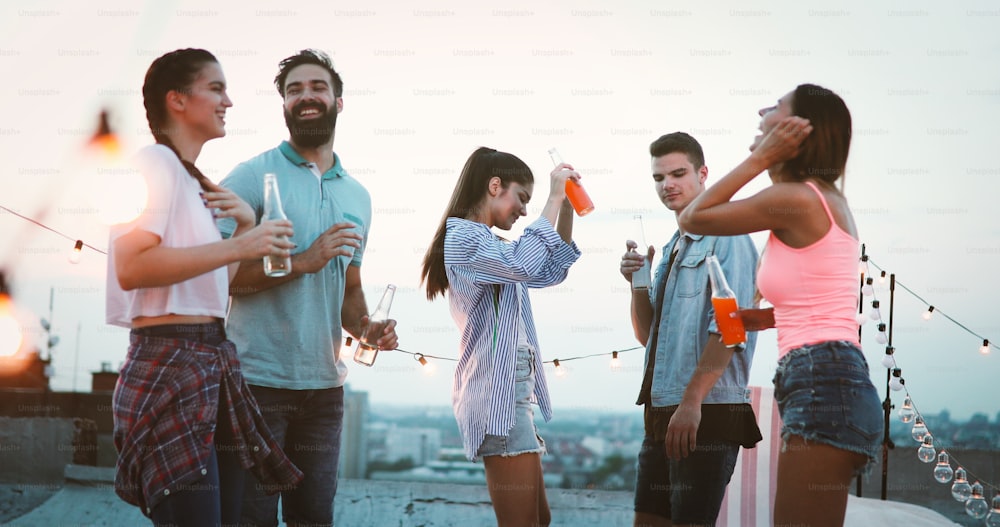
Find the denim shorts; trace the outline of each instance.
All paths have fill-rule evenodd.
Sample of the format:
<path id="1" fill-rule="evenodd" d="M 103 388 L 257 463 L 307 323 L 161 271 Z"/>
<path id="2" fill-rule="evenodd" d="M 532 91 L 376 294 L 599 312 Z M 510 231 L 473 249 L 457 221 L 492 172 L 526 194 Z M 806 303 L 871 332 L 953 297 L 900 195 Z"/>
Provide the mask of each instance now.
<path id="1" fill-rule="evenodd" d="M 545 441 L 538 435 L 534 422 L 534 414 L 530 400 L 534 390 L 535 382 L 534 352 L 529 347 L 519 347 L 516 352 L 514 398 L 515 396 L 515 424 L 505 437 L 487 434 L 477 452 L 477 461 L 483 457 L 499 455 L 505 457 L 528 453 L 545 453 Z"/>
<path id="2" fill-rule="evenodd" d="M 672 460 L 667 458 L 665 443 L 647 435 L 644 439 L 638 458 L 637 480 L 634 501 L 634 512 L 652 514 L 669 519 L 675 524 L 714 525 L 720 510 L 727 486 L 735 468 L 740 445 L 729 441 L 699 441 L 695 450 L 685 458 Z"/>
<path id="3" fill-rule="evenodd" d="M 878 455 L 884 423 L 883 409 L 877 392 L 871 380 L 869 368 L 861 350 L 853 343 L 845 341 L 826 341 L 794 349 L 780 360 L 773 381 L 775 386 L 774 395 L 783 423 L 782 436 L 785 441 L 793 434 L 807 440 L 866 455 L 869 462 L 856 473 L 866 473 Z"/>

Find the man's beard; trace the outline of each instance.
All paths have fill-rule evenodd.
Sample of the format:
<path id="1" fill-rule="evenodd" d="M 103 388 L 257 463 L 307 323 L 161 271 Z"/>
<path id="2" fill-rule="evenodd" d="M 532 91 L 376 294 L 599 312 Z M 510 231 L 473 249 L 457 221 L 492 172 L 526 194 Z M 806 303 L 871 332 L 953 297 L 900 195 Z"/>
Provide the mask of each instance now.
<path id="1" fill-rule="evenodd" d="M 333 136 L 335 129 L 337 117 L 337 111 L 331 111 L 322 104 L 317 102 L 303 102 L 292 108 L 291 112 L 285 109 L 284 114 L 285 122 L 289 131 L 291 140 L 294 144 L 305 147 L 317 147 L 327 143 Z M 296 117 L 304 108 L 317 108 L 321 113 L 319 117 L 306 120 L 301 120 Z"/>

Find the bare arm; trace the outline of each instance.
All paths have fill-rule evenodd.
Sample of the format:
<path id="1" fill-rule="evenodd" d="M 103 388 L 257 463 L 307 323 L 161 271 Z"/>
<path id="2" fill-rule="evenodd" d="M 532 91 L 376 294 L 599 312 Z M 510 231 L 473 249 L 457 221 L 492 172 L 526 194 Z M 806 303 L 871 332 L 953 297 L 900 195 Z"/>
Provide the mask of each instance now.
<path id="1" fill-rule="evenodd" d="M 572 233 L 574 217 L 574 211 L 568 199 L 563 201 L 563 203 L 559 210 L 556 230 L 565 243 L 570 244 L 572 241 Z"/>
<path id="2" fill-rule="evenodd" d="M 695 449 L 697 433 L 701 418 L 701 403 L 715 385 L 731 361 L 734 351 L 723 344 L 718 334 L 711 333 L 698 364 L 686 388 L 681 401 L 668 426 L 665 444 L 669 458 L 676 459 L 687 457 L 691 451 Z"/>
<path id="3" fill-rule="evenodd" d="M 682 229 L 695 234 L 732 235 L 768 230 L 781 230 L 793 226 L 802 219 L 795 213 L 797 193 L 789 194 L 789 189 L 782 185 L 774 185 L 745 200 L 730 201 L 735 194 L 749 182 L 769 168 L 796 155 L 801 142 L 812 129 L 807 120 L 797 117 L 788 117 L 772 130 L 749 156 L 719 181 L 704 191 L 689 204 L 679 216 L 678 220 Z"/>
<path id="4" fill-rule="evenodd" d="M 115 271 L 122 290 L 167 286 L 187 280 L 240 260 L 264 256 L 268 254 L 286 254 L 292 244 L 279 240 L 278 236 L 291 234 L 290 223 L 286 221 L 276 222 L 266 222 L 240 236 L 204 245 L 189 247 L 162 247 L 159 235 L 140 229 L 135 229 L 114 240 L 115 260 Z"/>
<path id="5" fill-rule="evenodd" d="M 348 265 L 345 277 L 345 292 L 341 312 L 342 327 L 357 339 L 361 337 L 364 324 L 363 318 L 367 317 L 368 310 L 362 286 L 360 267 L 353 265 Z"/>

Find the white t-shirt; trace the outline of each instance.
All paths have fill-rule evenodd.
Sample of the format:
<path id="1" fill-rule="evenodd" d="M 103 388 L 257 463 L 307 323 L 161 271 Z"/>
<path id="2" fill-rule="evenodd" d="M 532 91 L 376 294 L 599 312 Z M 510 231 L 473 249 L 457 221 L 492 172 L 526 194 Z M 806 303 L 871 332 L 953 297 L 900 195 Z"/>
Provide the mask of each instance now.
<path id="1" fill-rule="evenodd" d="M 228 300 L 228 272 L 226 266 L 170 286 L 145 288 L 124 291 L 120 288 L 115 271 L 114 240 L 134 229 L 141 229 L 159 236 L 163 247 L 188 247 L 208 244 L 222 240 L 210 210 L 205 206 L 199 194 L 202 190 L 197 180 L 188 173 L 174 152 L 164 145 L 157 144 L 143 148 L 136 156 L 135 165 L 146 181 L 148 192 L 146 205 L 139 217 L 131 222 L 112 226 L 110 232 L 107 274 L 106 301 L 106 323 L 130 328 L 133 318 L 167 315 L 168 314 L 225 317 Z"/>

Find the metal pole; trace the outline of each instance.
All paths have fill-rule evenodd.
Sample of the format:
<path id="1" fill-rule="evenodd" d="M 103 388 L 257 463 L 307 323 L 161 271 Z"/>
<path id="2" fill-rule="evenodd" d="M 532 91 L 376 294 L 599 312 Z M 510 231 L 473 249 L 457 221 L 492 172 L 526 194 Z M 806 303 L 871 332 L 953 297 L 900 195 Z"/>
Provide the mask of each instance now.
<path id="1" fill-rule="evenodd" d="M 886 393 L 886 398 L 883 403 L 884 417 L 884 430 L 882 450 L 882 463 L 881 496 L 881 500 L 887 500 L 888 460 L 888 456 L 889 450 L 895 446 L 890 437 L 890 425 L 891 411 L 893 407 L 891 400 L 891 391 L 889 384 L 891 377 L 891 370 L 887 368 Z M 890 274 L 890 294 L 888 336 L 887 350 L 892 348 L 892 328 L 894 307 L 895 273 Z"/>

